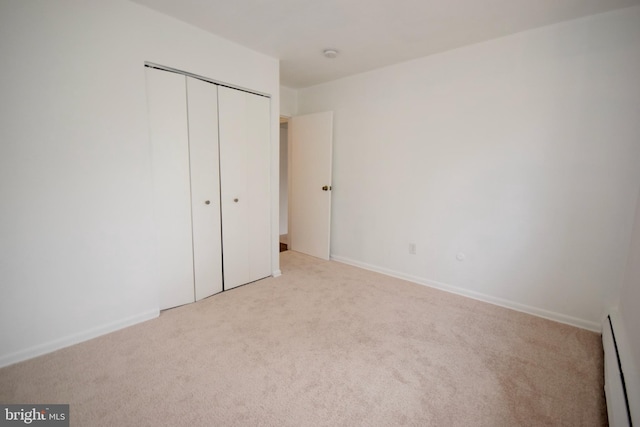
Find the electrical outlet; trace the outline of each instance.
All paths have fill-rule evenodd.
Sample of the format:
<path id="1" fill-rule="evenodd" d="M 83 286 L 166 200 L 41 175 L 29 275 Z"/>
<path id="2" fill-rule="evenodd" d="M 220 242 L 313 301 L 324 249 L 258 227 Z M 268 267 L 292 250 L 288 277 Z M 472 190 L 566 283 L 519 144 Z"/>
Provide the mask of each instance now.
<path id="1" fill-rule="evenodd" d="M 409 254 L 415 255 L 416 253 L 416 244 L 414 243 L 409 243 Z"/>

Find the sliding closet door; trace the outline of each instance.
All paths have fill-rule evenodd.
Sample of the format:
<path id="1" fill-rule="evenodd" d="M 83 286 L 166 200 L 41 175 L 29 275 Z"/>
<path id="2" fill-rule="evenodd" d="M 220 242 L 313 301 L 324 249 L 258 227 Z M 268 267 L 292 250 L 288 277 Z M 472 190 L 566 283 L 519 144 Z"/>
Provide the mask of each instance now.
<path id="1" fill-rule="evenodd" d="M 187 77 L 188 120 L 189 128 L 189 148 L 191 179 L 192 222 L 193 230 L 193 249 L 195 284 L 195 299 L 198 300 L 222 291 L 222 263 L 221 238 L 219 164 L 218 135 L 217 86 L 191 77 Z"/>
<path id="2" fill-rule="evenodd" d="M 153 165 L 154 197 L 154 208 L 158 265 L 159 304 L 160 310 L 188 303 L 194 300 L 194 278 L 192 240 L 188 134 L 188 126 L 186 100 L 185 76 L 146 67 L 148 103 Z"/>
<path id="3" fill-rule="evenodd" d="M 220 158 L 224 281 L 224 289 L 229 289 L 270 275 L 270 208 L 269 204 L 270 184 L 269 168 L 270 164 L 270 129 L 269 125 L 270 103 L 268 98 L 220 86 L 218 90 L 219 106 Z"/>

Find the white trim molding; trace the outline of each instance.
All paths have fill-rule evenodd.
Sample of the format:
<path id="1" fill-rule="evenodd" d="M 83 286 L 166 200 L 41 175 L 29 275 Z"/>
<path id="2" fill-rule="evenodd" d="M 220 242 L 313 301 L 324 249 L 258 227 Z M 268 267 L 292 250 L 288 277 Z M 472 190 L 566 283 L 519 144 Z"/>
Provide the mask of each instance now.
<path id="1" fill-rule="evenodd" d="M 598 323 L 535 307 L 477 292 L 436 281 L 426 279 L 385 268 L 354 260 L 349 258 L 336 255 L 331 255 L 331 260 L 358 267 L 408 281 L 414 283 L 441 290 L 518 311 L 588 330 L 601 333 L 601 325 Z"/>
<path id="2" fill-rule="evenodd" d="M 71 335 L 45 343 L 12 353 L 0 357 L 0 368 L 4 367 L 42 355 L 79 343 L 146 321 L 159 317 L 159 309 L 154 309 L 139 314 Z"/>

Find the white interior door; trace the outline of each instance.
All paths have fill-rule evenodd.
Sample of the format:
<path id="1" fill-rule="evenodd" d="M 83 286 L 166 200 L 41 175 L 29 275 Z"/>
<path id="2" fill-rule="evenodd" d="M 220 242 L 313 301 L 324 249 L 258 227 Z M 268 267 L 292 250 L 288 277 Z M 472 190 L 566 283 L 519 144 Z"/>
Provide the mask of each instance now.
<path id="1" fill-rule="evenodd" d="M 217 86 L 191 77 L 187 77 L 187 95 L 189 134 L 189 155 L 190 159 L 193 244 L 195 299 L 199 300 L 222 291 L 222 262 L 219 164 Z"/>
<path id="2" fill-rule="evenodd" d="M 331 194 L 333 115 L 332 111 L 293 117 L 289 123 L 290 143 L 289 154 L 290 187 L 289 202 L 289 241 L 290 249 L 328 260 L 330 255 Z"/>
<path id="3" fill-rule="evenodd" d="M 220 165 L 222 222 L 224 288 L 226 290 L 270 275 L 270 207 L 269 203 L 270 185 L 270 129 L 269 125 L 270 103 L 268 98 L 221 86 L 218 90 L 219 110 Z"/>
<path id="4" fill-rule="evenodd" d="M 146 68 L 150 135 L 152 147 L 154 194 L 154 210 L 158 264 L 159 308 L 164 309 L 192 302 L 194 298 L 194 285 L 191 214 L 187 108 L 185 76 L 155 69 Z"/>

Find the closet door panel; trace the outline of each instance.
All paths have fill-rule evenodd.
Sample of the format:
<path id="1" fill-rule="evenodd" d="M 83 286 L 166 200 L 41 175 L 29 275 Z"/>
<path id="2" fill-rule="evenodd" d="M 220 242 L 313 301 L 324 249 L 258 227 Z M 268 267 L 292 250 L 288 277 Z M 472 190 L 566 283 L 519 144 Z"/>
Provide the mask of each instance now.
<path id="1" fill-rule="evenodd" d="M 249 216 L 247 195 L 248 169 L 247 157 L 248 159 L 247 129 L 245 117 L 246 105 L 246 98 L 243 92 L 219 86 L 218 90 L 219 108 L 220 167 L 222 221 L 222 229 L 224 286 L 225 290 L 250 282 L 250 273 L 248 268 L 249 252 Z"/>
<path id="2" fill-rule="evenodd" d="M 193 266 L 189 162 L 188 147 L 188 129 L 185 82 L 184 76 L 169 72 L 146 68 L 149 119 L 153 166 L 154 195 L 154 210 L 158 266 L 159 308 L 164 309 L 188 303 L 194 300 L 193 285 L 194 281 Z"/>
<path id="3" fill-rule="evenodd" d="M 218 129 L 217 86 L 191 77 L 187 77 L 187 95 L 189 134 L 189 147 L 191 186 L 194 272 L 195 280 L 195 299 L 199 300 L 222 291 L 222 261 L 221 236 Z"/>
<path id="4" fill-rule="evenodd" d="M 248 222 L 250 240 L 249 247 L 249 280 L 254 281 L 271 275 L 271 256 L 270 205 L 270 99 L 259 95 L 244 93 L 246 100 L 245 118 L 247 125 L 247 136 L 248 154 L 247 163 L 248 185 L 247 190 L 248 196 L 249 224 Z"/>

